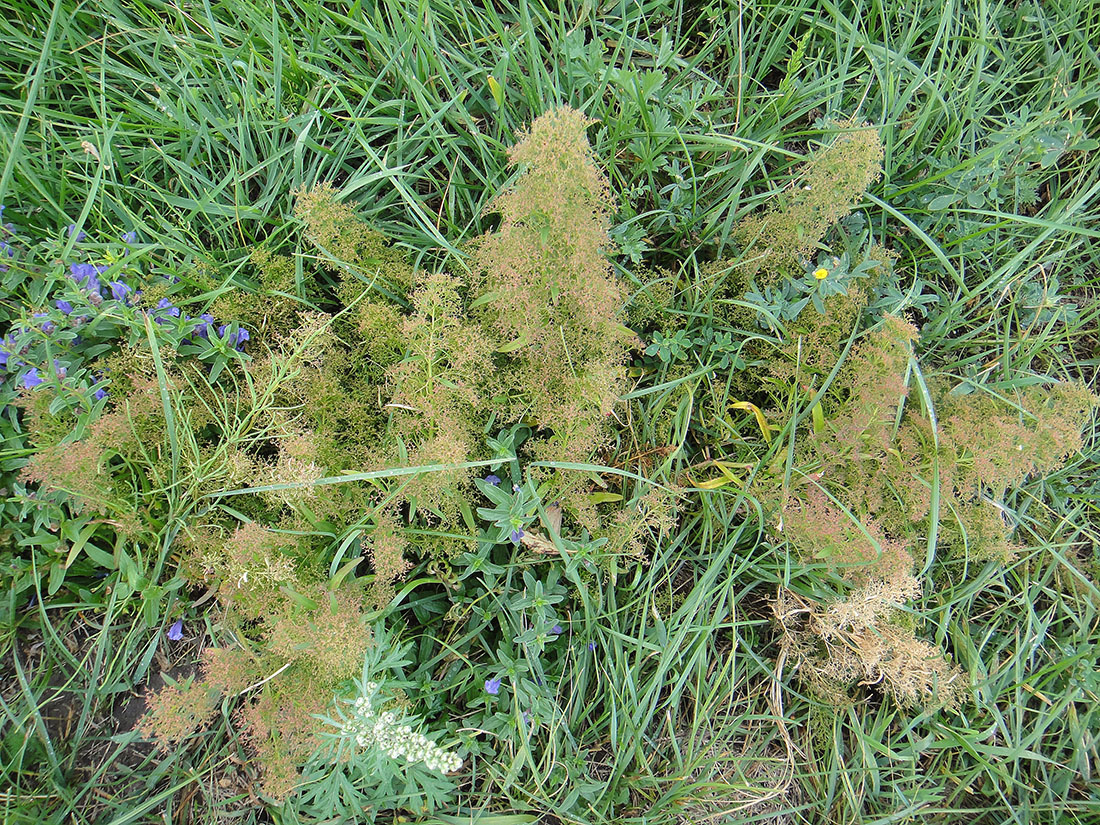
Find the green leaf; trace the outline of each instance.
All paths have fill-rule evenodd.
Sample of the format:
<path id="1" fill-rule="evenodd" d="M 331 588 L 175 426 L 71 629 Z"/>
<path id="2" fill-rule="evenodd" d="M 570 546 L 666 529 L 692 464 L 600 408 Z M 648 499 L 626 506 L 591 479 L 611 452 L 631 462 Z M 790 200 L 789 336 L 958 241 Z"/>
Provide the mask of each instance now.
<path id="1" fill-rule="evenodd" d="M 928 209 L 932 211 L 943 211 L 962 199 L 962 194 L 946 194 L 935 197 L 928 205 Z"/>
<path id="2" fill-rule="evenodd" d="M 293 602 L 299 606 L 308 610 L 316 610 L 319 606 L 315 600 L 309 598 L 298 592 L 289 586 L 284 585 L 279 588 L 281 592 L 288 596 Z"/>
<path id="3" fill-rule="evenodd" d="M 498 107 L 503 106 L 503 91 L 501 85 L 494 76 L 490 75 L 487 78 L 487 84 L 495 102 Z"/>
<path id="4" fill-rule="evenodd" d="M 468 309 L 472 310 L 493 302 L 500 298 L 500 293 L 496 291 L 489 291 L 480 296 L 469 304 Z"/>
<path id="5" fill-rule="evenodd" d="M 64 565 L 55 562 L 50 568 L 47 591 L 50 596 L 55 595 L 63 583 L 66 575 L 66 569 Z"/>
<path id="6" fill-rule="evenodd" d="M 597 505 L 601 504 L 610 503 L 621 502 L 624 498 L 619 494 L 600 492 L 589 494 L 589 501 L 593 504 Z"/>
<path id="7" fill-rule="evenodd" d="M 331 577 L 328 587 L 332 590 L 339 588 L 344 578 L 356 568 L 363 559 L 360 556 L 349 560 L 342 565 L 335 575 Z"/>
<path id="8" fill-rule="evenodd" d="M 528 342 L 525 335 L 521 335 L 518 339 L 507 344 L 497 350 L 497 352 L 507 354 L 527 346 Z"/>
<path id="9" fill-rule="evenodd" d="M 142 592 L 142 611 L 143 617 L 146 627 L 155 627 L 159 622 L 161 610 L 161 604 L 164 593 L 164 588 L 157 586 L 146 587 Z"/>

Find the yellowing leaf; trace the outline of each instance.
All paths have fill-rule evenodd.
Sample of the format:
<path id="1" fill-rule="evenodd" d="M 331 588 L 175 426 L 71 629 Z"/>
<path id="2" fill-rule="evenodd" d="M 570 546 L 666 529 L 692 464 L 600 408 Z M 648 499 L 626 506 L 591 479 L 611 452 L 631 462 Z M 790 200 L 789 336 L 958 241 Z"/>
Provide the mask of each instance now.
<path id="1" fill-rule="evenodd" d="M 711 490 L 718 489 L 729 484 L 729 480 L 722 478 L 712 479 L 707 481 L 696 483 L 697 488 Z"/>
<path id="2" fill-rule="evenodd" d="M 754 403 L 743 401 L 736 401 L 730 404 L 731 409 L 743 410 L 752 412 L 764 438 L 767 443 L 771 444 L 771 435 L 770 428 L 762 411 Z"/>
<path id="3" fill-rule="evenodd" d="M 487 78 L 487 84 L 494 99 L 497 105 L 500 106 L 503 104 L 503 91 L 501 86 L 494 76 L 490 75 Z"/>

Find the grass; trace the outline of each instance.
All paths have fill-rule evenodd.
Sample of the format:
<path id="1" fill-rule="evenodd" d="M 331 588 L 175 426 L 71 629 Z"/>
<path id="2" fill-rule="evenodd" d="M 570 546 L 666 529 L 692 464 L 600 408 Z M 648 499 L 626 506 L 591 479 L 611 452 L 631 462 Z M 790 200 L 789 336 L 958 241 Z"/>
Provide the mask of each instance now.
<path id="1" fill-rule="evenodd" d="M 244 275 L 254 246 L 294 256 L 299 285 L 315 261 L 296 241 L 292 193 L 327 180 L 422 267 L 464 271 L 462 242 L 494 226 L 488 200 L 511 178 L 504 153 L 527 123 L 554 104 L 570 103 L 598 122 L 588 132 L 619 206 L 615 237 L 635 253 L 616 260 L 621 276 L 641 290 L 649 266 L 676 286 L 670 314 L 688 324 L 721 317 L 723 299 L 705 263 L 734 253 L 733 226 L 788 185 L 796 164 L 831 132 L 825 118 L 852 118 L 879 126 L 885 149 L 884 174 L 859 209 L 873 232 L 893 249 L 919 325 L 921 369 L 1005 392 L 1040 374 L 1097 384 L 1100 160 L 1086 140 L 1100 129 L 1100 5 L 1087 0 L 1047 3 L 718 2 L 450 3 L 66 2 L 11 1 L 0 23 L 0 202 L 34 230 L 54 235 L 69 223 L 106 235 L 134 227 L 154 248 L 146 254 L 182 271 L 205 265 L 223 282 Z M 795 822 L 1091 823 L 1100 818 L 1096 665 L 1100 649 L 1097 433 L 1062 471 L 1024 484 L 1004 501 L 1023 549 L 1008 565 L 930 554 L 926 596 L 911 606 L 914 623 L 972 674 L 975 699 L 957 713 L 902 710 L 880 697 L 835 712 L 810 695 L 783 664 L 771 625 L 770 601 L 780 585 L 814 598 L 834 591 L 836 578 L 803 565 L 759 532 L 758 503 L 740 482 L 692 492 L 677 528 L 641 564 L 614 569 L 583 612 L 602 653 L 559 698 L 569 723 L 541 754 L 516 749 L 477 764 L 478 780 L 462 790 L 458 816 L 415 815 L 414 821 L 657 823 L 716 821 Z M 200 644 L 167 647 L 160 624 L 148 625 L 139 594 L 105 595 L 90 584 L 88 598 L 6 597 L 0 723 L 0 817 L 11 823 L 292 822 L 291 814 L 255 803 L 253 766 L 224 709 L 215 727 L 178 752 L 156 753 L 131 730 L 141 688 L 193 667 Z M 737 442 L 756 437 L 748 412 L 707 421 L 699 410 L 728 410 L 739 390 L 702 363 L 695 371 L 645 373 L 630 394 L 619 439 L 602 463 L 639 472 L 638 456 L 656 449 L 647 477 L 714 479 L 716 457 L 758 468 L 793 452 L 796 423 L 812 413 L 793 393 L 771 446 L 748 452 Z M 515 780 L 524 764 L 535 778 L 581 755 L 593 784 L 582 789 Z M 217 611 L 208 610 L 199 637 L 218 639 Z"/>

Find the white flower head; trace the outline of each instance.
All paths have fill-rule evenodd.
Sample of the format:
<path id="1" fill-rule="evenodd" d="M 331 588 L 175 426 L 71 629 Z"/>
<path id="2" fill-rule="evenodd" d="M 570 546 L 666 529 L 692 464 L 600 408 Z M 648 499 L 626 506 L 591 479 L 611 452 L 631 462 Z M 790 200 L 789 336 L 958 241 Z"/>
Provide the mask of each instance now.
<path id="1" fill-rule="evenodd" d="M 423 762 L 428 769 L 445 774 L 461 769 L 463 761 L 456 753 L 446 751 L 407 724 L 399 724 L 397 714 L 389 710 L 378 713 L 374 705 L 374 697 L 380 687 L 377 682 L 367 682 L 364 686 L 366 692 L 351 703 L 354 710 L 343 726 L 342 733 L 351 740 L 361 749 L 376 747 L 392 759 L 404 759 L 410 763 Z"/>

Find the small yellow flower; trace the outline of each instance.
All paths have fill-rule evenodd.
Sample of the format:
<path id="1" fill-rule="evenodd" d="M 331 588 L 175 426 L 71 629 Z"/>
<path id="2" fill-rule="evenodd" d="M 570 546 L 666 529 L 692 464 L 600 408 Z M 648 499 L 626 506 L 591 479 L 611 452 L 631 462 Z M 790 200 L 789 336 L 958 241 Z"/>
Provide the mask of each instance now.
<path id="1" fill-rule="evenodd" d="M 829 270 L 823 267 L 817 269 L 813 272 L 813 276 L 818 280 L 823 280 L 829 275 Z"/>

